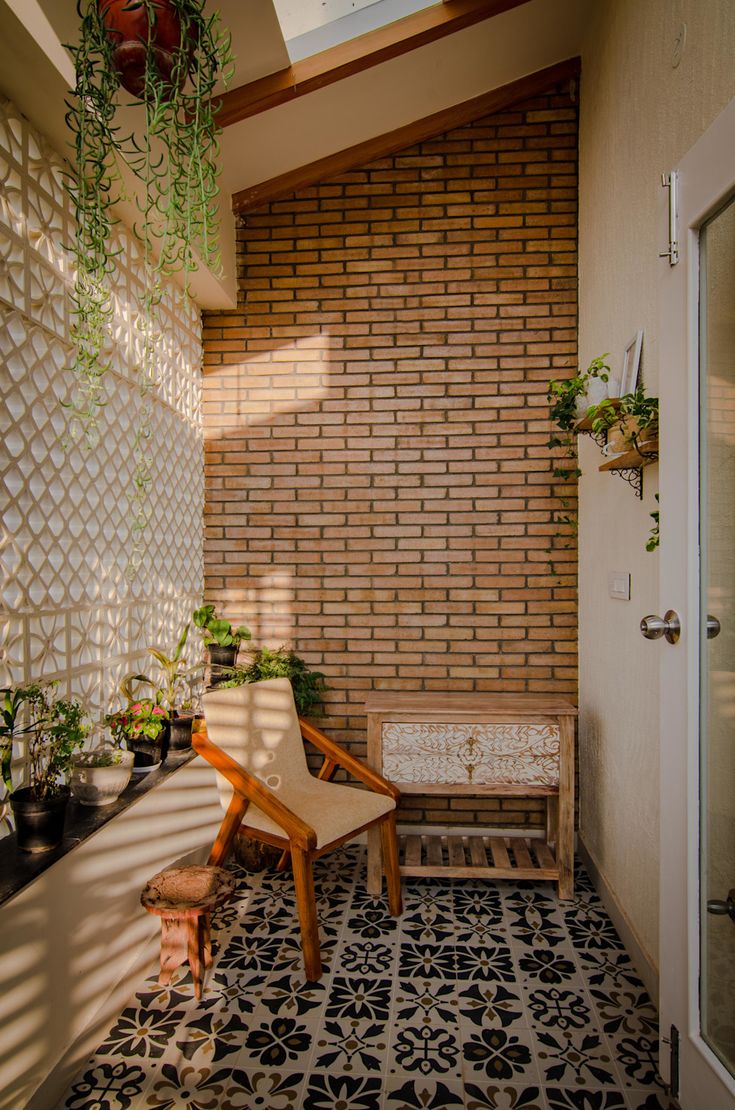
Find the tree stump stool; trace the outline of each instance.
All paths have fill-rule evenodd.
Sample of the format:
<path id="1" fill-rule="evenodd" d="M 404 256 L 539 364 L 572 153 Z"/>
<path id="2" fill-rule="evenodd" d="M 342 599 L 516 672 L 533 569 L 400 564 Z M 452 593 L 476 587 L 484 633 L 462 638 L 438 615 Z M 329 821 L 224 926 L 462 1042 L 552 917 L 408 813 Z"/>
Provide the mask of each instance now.
<path id="1" fill-rule="evenodd" d="M 211 913 L 232 895 L 236 881 L 233 874 L 219 867 L 193 865 L 164 870 L 149 880 L 141 894 L 141 904 L 149 912 L 161 917 L 160 985 L 169 983 L 173 971 L 188 960 L 192 976 L 196 998 L 200 1000 L 202 971 L 212 966 L 210 930 Z"/>

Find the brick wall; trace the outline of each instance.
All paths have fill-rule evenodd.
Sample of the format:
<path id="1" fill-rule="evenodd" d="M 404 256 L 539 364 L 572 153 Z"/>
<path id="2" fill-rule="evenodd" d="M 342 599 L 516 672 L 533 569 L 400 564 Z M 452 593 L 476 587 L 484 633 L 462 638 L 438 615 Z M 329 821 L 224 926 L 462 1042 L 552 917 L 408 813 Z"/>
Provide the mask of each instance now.
<path id="1" fill-rule="evenodd" d="M 251 627 L 257 642 L 287 643 L 329 679 L 329 731 L 364 752 L 363 696 L 372 688 L 576 693 L 576 551 L 558 542 L 552 573 L 547 552 L 562 494 L 573 501 L 576 491 L 553 484 L 546 383 L 576 364 L 576 109 L 563 89 L 548 94 L 309 189 L 248 215 L 239 228 L 240 302 L 237 311 L 205 317 L 206 597 Z M 408 799 L 403 818 L 510 825 L 539 822 L 542 802 L 485 800 L 437 800 Z"/>

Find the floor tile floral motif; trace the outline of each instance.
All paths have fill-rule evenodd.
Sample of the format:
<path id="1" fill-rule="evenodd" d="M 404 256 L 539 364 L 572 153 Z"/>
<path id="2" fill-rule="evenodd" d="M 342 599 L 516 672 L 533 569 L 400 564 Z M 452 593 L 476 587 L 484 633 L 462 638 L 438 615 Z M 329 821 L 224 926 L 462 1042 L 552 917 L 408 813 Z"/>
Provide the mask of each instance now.
<path id="1" fill-rule="evenodd" d="M 587 875 L 579 869 L 576 900 L 560 904 L 551 884 L 455 882 L 427 879 L 405 881 L 403 918 L 391 919 L 385 902 L 366 893 L 364 849 L 352 845 L 317 863 L 315 877 L 325 973 L 320 983 L 304 982 L 292 880 L 284 873 L 245 874 L 235 866 L 239 891 L 212 923 L 216 958 L 199 1003 L 194 998 L 188 968 L 179 968 L 166 988 L 149 979 L 116 1019 L 55 1110 L 483 1110 L 669 1110 L 669 1102 L 657 1074 L 657 1014 Z"/>

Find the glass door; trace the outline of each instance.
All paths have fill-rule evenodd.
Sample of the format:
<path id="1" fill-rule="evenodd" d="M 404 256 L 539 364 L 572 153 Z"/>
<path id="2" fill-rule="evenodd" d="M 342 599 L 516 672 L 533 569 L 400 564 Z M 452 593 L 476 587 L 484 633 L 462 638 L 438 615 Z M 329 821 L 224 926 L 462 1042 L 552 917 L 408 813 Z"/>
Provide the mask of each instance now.
<path id="1" fill-rule="evenodd" d="M 731 200 L 700 229 L 699 331 L 700 397 L 700 893 L 700 1009 L 702 1038 L 730 1072 L 735 1074 L 735 200 Z"/>

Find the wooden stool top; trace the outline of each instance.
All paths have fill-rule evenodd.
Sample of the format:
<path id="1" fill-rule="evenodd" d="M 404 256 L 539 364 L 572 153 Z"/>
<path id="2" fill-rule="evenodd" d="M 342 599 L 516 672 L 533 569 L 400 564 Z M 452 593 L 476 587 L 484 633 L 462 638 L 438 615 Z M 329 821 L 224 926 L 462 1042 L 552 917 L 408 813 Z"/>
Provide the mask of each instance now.
<path id="1" fill-rule="evenodd" d="M 236 883 L 235 876 L 230 872 L 219 867 L 193 865 L 185 867 L 170 868 L 159 873 L 148 882 L 141 893 L 141 903 L 148 912 L 165 917 L 188 918 L 211 912 L 234 892 Z"/>

